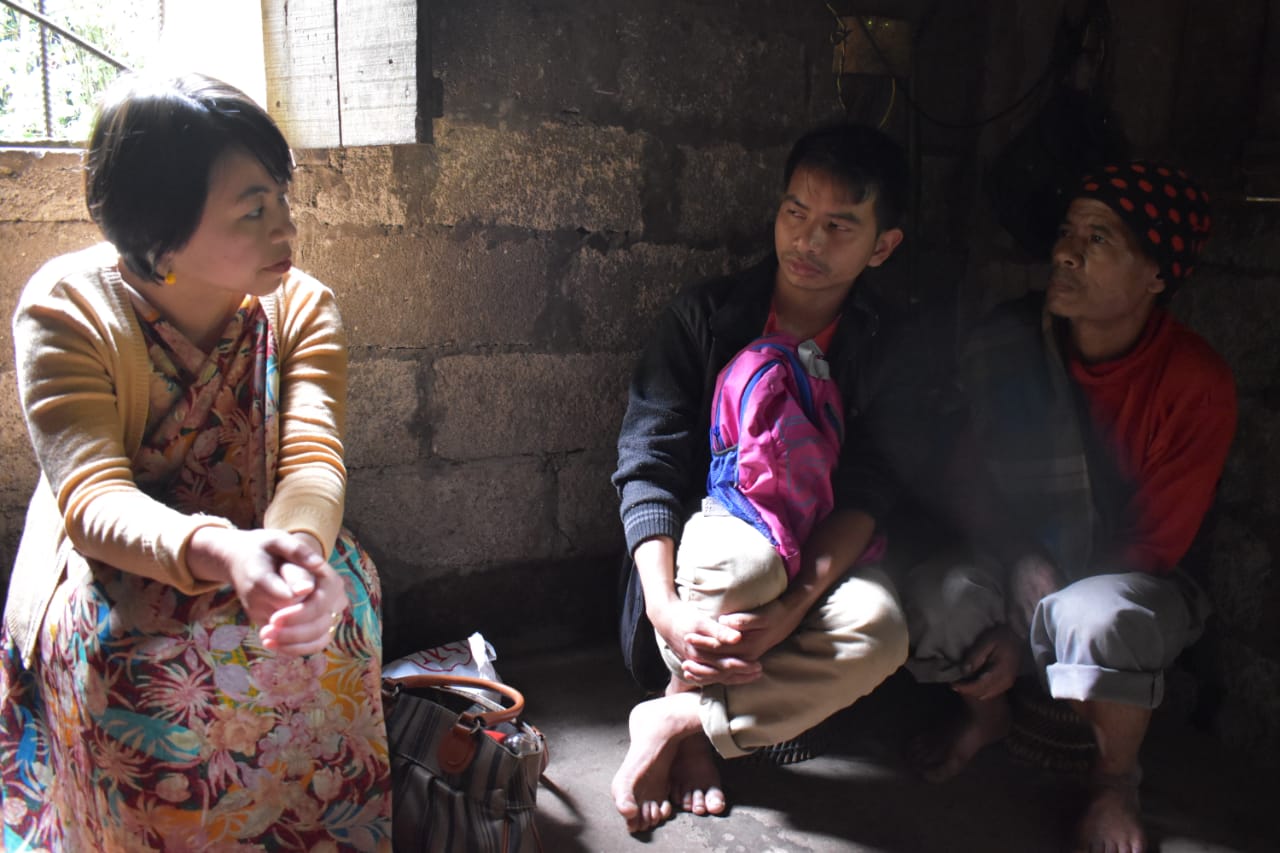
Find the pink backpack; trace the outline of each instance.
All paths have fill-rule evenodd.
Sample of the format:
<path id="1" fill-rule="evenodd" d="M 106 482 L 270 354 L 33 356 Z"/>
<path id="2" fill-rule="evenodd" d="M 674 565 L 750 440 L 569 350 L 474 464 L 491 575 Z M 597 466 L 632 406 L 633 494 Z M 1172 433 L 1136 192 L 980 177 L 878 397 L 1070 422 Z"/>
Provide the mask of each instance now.
<path id="1" fill-rule="evenodd" d="M 798 570 L 801 548 L 816 524 L 833 508 L 832 474 L 838 463 L 844 429 L 840 391 L 814 341 L 799 343 L 788 335 L 770 334 L 756 339 L 731 359 L 718 375 L 710 433 L 712 459 L 707 482 L 708 494 L 735 516 L 751 524 L 777 548 L 792 579 Z"/>

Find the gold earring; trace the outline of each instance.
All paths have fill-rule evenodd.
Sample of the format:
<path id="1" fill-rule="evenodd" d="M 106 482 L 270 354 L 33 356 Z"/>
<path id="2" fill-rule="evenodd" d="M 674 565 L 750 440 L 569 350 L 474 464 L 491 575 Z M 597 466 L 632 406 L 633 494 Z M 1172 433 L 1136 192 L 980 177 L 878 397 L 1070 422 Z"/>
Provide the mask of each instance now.
<path id="1" fill-rule="evenodd" d="M 163 279 L 163 283 L 167 286 L 173 286 L 176 282 L 176 277 L 175 273 L 171 270 L 164 275 Z"/>

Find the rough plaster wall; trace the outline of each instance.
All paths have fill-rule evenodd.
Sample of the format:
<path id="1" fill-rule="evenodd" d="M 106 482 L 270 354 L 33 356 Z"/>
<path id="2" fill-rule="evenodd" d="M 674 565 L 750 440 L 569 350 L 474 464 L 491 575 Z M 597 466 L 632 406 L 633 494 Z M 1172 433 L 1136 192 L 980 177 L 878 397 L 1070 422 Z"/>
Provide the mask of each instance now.
<path id="1" fill-rule="evenodd" d="M 14 376 L 12 335 L 9 321 L 25 281 L 48 259 L 90 244 L 99 238 L 85 211 L 79 153 L 58 152 L 43 155 L 0 150 L 0 245 L 5 247 L 0 270 L 0 398 L 0 453 L 5 461 L 0 474 L 0 573 L 6 580 L 23 526 L 27 502 L 38 475 L 17 398 Z"/>

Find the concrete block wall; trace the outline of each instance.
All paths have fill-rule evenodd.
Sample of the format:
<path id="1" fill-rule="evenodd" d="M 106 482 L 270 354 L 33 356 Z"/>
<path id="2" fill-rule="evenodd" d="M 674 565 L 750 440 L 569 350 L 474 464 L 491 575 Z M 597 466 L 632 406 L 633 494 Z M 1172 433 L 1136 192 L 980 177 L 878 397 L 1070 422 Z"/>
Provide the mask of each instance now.
<path id="1" fill-rule="evenodd" d="M 6 463 L 0 468 L 0 570 L 6 581 L 22 530 L 27 503 L 38 474 L 17 398 L 13 362 L 13 348 L 10 321 L 24 282 L 50 258 L 91 244 L 99 239 L 96 227 L 89 222 L 83 201 L 84 195 L 79 153 L 58 152 L 38 153 L 0 150 L 0 245 L 5 247 L 0 265 L 0 357 L 0 450 Z"/>
<path id="2" fill-rule="evenodd" d="M 297 262 L 336 287 L 348 327 L 352 356 L 348 516 L 378 561 L 385 585 L 388 653 L 393 655 L 481 629 L 501 648 L 552 645 L 607 632 L 619 536 L 608 475 L 634 345 L 619 340 L 619 326 L 644 323 L 663 298 L 647 296 L 654 276 L 645 261 L 661 253 L 638 239 L 643 233 L 644 134 L 615 127 L 531 121 L 521 128 L 499 128 L 448 116 L 436 125 L 434 146 L 306 152 L 299 164 L 294 193 L 299 227 Z M 725 270 L 730 257 L 722 251 L 700 270 Z"/>
<path id="3" fill-rule="evenodd" d="M 621 539 L 610 476 L 629 372 L 657 313 L 682 285 L 741 266 L 767 249 L 783 160 L 791 140 L 809 125 L 840 114 L 830 70 L 832 18 L 824 7 L 768 2 L 598 3 L 585 15 L 580 3 L 497 2 L 432 5 L 432 65 L 444 88 L 444 117 L 435 122 L 432 146 L 307 152 L 297 178 L 300 262 L 339 288 L 357 370 L 388 389 L 359 403 L 368 420 L 352 419 L 350 517 L 379 560 L 388 589 L 388 648 L 402 651 L 479 627 L 498 643 L 523 648 L 611 634 Z M 889 4 L 903 14 L 916 14 L 913 3 Z M 357 379 L 352 398 L 373 392 Z"/>
<path id="4" fill-rule="evenodd" d="M 1280 626 L 1274 616 L 1280 606 L 1280 533 L 1275 522 L 1280 516 L 1280 350 L 1274 318 L 1280 294 L 1280 258 L 1269 246 L 1280 231 L 1280 206 L 1221 199 L 1215 206 L 1215 234 L 1192 280 L 1172 305 L 1177 315 L 1202 333 L 1231 366 L 1236 379 L 1240 407 L 1237 434 L 1220 484 L 1217 505 L 1197 556 L 1217 613 L 1192 661 L 1207 696 L 1202 711 L 1208 724 L 1231 746 L 1276 766 L 1280 763 Z"/>
<path id="5" fill-rule="evenodd" d="M 1236 438 L 1221 482 L 1216 505 L 1189 560 L 1205 580 L 1216 610 L 1205 636 L 1186 659 L 1200 686 L 1199 716 L 1227 745 L 1269 766 L 1280 766 L 1280 624 L 1272 617 L 1280 606 L 1280 542 L 1275 521 L 1280 511 L 1279 445 L 1280 341 L 1272 318 L 1280 301 L 1280 257 L 1274 236 L 1280 232 L 1280 205 L 1246 201 L 1244 169 L 1248 152 L 1258 141 L 1260 112 L 1274 96 L 1261 86 L 1264 65 L 1280 55 L 1280 5 L 1272 0 L 1243 0 L 1227 16 L 1201 15 L 1196 4 L 1161 4 L 1151 0 L 1128 0 L 1117 4 L 1126 38 L 1147 40 L 1153 65 L 1172 70 L 1179 84 L 1165 89 L 1170 101 L 1163 122 L 1139 130 L 1138 121 L 1127 124 L 1138 154 L 1169 157 L 1185 164 L 1214 194 L 1214 233 L 1193 277 L 1172 302 L 1173 312 L 1207 339 L 1232 367 L 1241 404 Z M 1113 81 L 1113 102 L 1121 115 L 1133 113 L 1153 98 L 1151 74 L 1133 74 Z M 1155 12 L 1164 12 L 1174 23 L 1158 37 L 1146 31 Z M 1280 170 L 1280 151 L 1271 151 L 1270 169 Z"/>

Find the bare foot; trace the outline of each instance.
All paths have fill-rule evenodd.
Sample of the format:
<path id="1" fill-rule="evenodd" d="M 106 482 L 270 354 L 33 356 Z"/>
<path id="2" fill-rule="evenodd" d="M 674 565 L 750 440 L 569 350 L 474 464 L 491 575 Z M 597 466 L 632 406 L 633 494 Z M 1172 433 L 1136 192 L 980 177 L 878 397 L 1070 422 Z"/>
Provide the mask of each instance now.
<path id="1" fill-rule="evenodd" d="M 981 749 L 1007 736 L 1010 729 L 1010 710 L 1006 696 L 1001 696 L 985 701 L 964 697 L 964 707 L 960 714 L 939 731 L 921 733 L 912 740 L 908 750 L 908 758 L 925 779 L 932 782 L 941 782 L 956 776 Z"/>
<path id="2" fill-rule="evenodd" d="M 1147 849 L 1145 834 L 1142 827 L 1137 778 L 1132 776 L 1095 778 L 1094 788 L 1091 801 L 1079 825 L 1075 850 L 1079 853 L 1144 853 Z"/>
<path id="3" fill-rule="evenodd" d="M 683 810 L 699 816 L 710 814 L 718 815 L 725 811 L 726 801 L 720 785 L 720 776 L 712 754 L 710 742 L 704 737 L 694 737 L 685 738 L 680 743 L 670 771 L 671 783 L 670 791 L 672 800 L 678 803 Z"/>
<path id="4" fill-rule="evenodd" d="M 629 721 L 631 745 L 611 784 L 611 791 L 617 810 L 624 817 L 629 832 L 644 832 L 657 826 L 672 816 L 673 808 L 669 798 L 671 783 L 671 767 L 681 742 L 702 729 L 698 713 L 699 695 L 686 692 L 661 697 L 640 703 L 632 709 Z"/>

